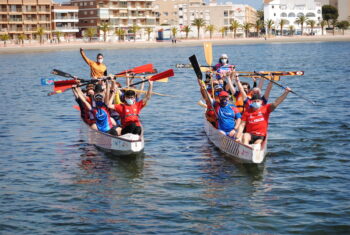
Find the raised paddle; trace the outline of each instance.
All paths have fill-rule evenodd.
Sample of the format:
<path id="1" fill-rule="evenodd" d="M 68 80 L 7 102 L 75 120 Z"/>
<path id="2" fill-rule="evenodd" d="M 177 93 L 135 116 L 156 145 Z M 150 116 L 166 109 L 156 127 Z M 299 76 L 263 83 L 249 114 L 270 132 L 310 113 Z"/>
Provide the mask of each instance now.
<path id="1" fill-rule="evenodd" d="M 206 62 L 209 67 L 212 67 L 212 62 L 213 58 L 212 53 L 212 43 L 208 42 L 204 42 L 203 45 L 205 57 Z"/>
<path id="2" fill-rule="evenodd" d="M 132 86 L 136 85 L 149 81 L 155 81 L 170 77 L 174 76 L 174 72 L 173 69 L 168 69 L 170 70 L 167 70 L 163 72 L 156 74 L 152 76 L 147 79 L 134 83 L 128 86 Z"/>
<path id="3" fill-rule="evenodd" d="M 267 80 L 280 87 L 284 89 L 285 89 L 287 88 L 282 85 L 272 80 L 271 80 L 262 74 L 261 74 L 257 72 L 255 72 L 255 74 Z M 299 97 L 315 105 L 315 104 L 316 103 L 311 100 L 297 93 L 292 90 L 290 92 Z"/>
<path id="4" fill-rule="evenodd" d="M 113 75 L 116 76 L 121 75 L 129 73 L 139 73 L 150 72 L 154 71 L 153 64 L 147 64 L 143 65 L 140 65 L 142 66 L 135 67 L 131 69 L 126 70 L 119 73 Z"/>

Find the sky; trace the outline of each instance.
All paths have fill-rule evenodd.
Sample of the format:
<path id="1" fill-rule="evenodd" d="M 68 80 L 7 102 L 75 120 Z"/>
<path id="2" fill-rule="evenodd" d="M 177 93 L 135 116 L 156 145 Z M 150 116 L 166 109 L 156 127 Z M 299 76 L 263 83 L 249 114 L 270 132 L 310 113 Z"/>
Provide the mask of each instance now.
<path id="1" fill-rule="evenodd" d="M 258 10 L 262 9 L 263 4 L 263 0 L 217 0 L 219 3 L 232 2 L 235 4 L 246 4 L 251 6 Z"/>

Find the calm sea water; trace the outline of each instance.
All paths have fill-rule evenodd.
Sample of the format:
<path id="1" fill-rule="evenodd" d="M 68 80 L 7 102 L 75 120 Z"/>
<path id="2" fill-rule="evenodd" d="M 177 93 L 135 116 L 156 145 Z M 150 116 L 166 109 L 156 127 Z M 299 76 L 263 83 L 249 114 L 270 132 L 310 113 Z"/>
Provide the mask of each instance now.
<path id="1" fill-rule="evenodd" d="M 142 111 L 142 119 L 145 129 L 146 146 L 144 156 L 134 159 L 123 159 L 105 155 L 87 143 L 77 111 L 72 108 L 74 101 L 70 92 L 48 97 L 49 87 L 40 85 L 40 77 L 50 77 L 50 71 L 55 68 L 83 77 L 88 77 L 89 72 L 78 51 L 69 51 L 8 55 L 1 55 L 0 104 L 2 112 L 0 120 L 0 234 L 76 234 L 80 233 L 101 234 L 213 234 L 345 234 L 350 232 L 350 120 L 350 100 L 349 85 L 350 63 L 350 43 L 333 43 L 249 45 L 225 46 L 214 46 L 214 57 L 226 52 L 230 57 L 230 62 L 237 65 L 238 70 L 305 70 L 305 77 L 284 77 L 281 82 L 316 102 L 315 106 L 291 94 L 270 117 L 269 151 L 266 162 L 260 167 L 245 166 L 234 162 L 223 155 L 209 142 L 203 130 L 202 111 L 196 104 L 200 96 L 193 70 L 185 69 L 175 69 L 176 75 L 167 83 L 155 83 L 155 91 L 178 96 L 174 97 L 153 96 L 149 105 Z M 160 72 L 172 67 L 177 63 L 188 63 L 188 57 L 195 53 L 201 63 L 205 63 L 202 46 L 181 48 L 171 47 L 158 49 L 102 50 L 87 51 L 87 55 L 93 59 L 98 52 L 103 52 L 110 73 L 116 73 L 122 70 L 147 63 L 153 63 Z M 284 91 L 274 86 L 270 100 L 273 100 Z"/>

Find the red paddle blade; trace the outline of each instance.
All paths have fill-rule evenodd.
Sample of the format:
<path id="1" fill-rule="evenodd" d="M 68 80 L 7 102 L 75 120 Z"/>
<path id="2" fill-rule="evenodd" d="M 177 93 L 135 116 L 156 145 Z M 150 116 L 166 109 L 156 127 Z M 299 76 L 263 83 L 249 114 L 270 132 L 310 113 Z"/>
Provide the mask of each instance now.
<path id="1" fill-rule="evenodd" d="M 59 86 L 54 86 L 54 91 L 63 90 L 67 89 L 72 88 L 72 85 L 61 85 Z"/>
<path id="2" fill-rule="evenodd" d="M 76 84 L 77 84 L 77 80 L 64 80 L 60 81 L 54 81 L 55 88 L 57 86 L 71 85 Z"/>
<path id="3" fill-rule="evenodd" d="M 127 73 L 137 73 L 152 72 L 154 70 L 153 65 L 154 64 L 147 64 L 140 66 L 127 70 L 121 72 L 114 75 L 119 75 Z"/>
<path id="4" fill-rule="evenodd" d="M 62 93 L 66 91 L 72 87 L 73 86 L 71 86 L 67 88 L 63 88 L 60 90 L 58 90 L 48 93 L 48 97 L 49 96 Z"/>
<path id="5" fill-rule="evenodd" d="M 151 81 L 154 81 L 162 79 L 169 77 L 175 76 L 174 75 L 174 73 L 173 69 L 168 69 L 170 70 L 167 70 L 158 74 L 154 75 L 148 79 Z"/>

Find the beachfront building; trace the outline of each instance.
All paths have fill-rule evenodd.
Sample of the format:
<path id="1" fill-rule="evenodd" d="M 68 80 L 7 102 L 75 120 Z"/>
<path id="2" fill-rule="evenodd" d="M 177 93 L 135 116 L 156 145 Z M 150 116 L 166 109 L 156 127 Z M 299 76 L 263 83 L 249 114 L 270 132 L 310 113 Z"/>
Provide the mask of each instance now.
<path id="1" fill-rule="evenodd" d="M 109 26 L 109 30 L 107 33 L 107 40 L 112 42 L 121 38 L 128 40 L 147 40 L 148 35 L 147 30 L 151 31 L 151 36 L 153 36 L 155 27 L 159 21 L 152 5 L 155 0 L 135 0 L 131 1 L 109 0 L 72 0 L 71 4 L 79 8 L 78 16 L 79 20 L 78 26 L 82 37 L 89 27 L 95 29 L 97 33 L 98 40 L 102 40 L 104 34 L 100 27 L 107 23 Z M 116 33 L 116 29 L 125 30 L 125 35 L 119 36 Z"/>
<path id="2" fill-rule="evenodd" d="M 313 20 L 317 23 L 322 20 L 322 10 L 321 3 L 316 0 L 264 0 L 264 13 L 265 21 L 272 20 L 274 23 L 274 32 L 281 33 L 279 25 L 282 19 L 286 22 L 284 25 L 283 30 L 284 34 L 289 33 L 290 26 L 293 26 L 296 34 L 301 34 L 301 25 L 297 24 L 296 21 L 299 16 L 305 16 L 309 20 Z M 305 22 L 303 33 L 306 34 L 312 34 L 320 35 L 321 31 L 320 27 L 317 27 L 312 30 L 309 26 L 308 28 Z"/>
<path id="3" fill-rule="evenodd" d="M 222 34 L 218 31 L 224 27 L 229 30 L 231 23 L 236 19 L 240 24 L 249 23 L 255 23 L 257 17 L 256 14 L 256 10 L 252 7 L 248 5 L 238 4 L 233 4 L 231 1 L 224 4 L 218 4 L 215 0 L 211 0 L 208 4 L 201 0 L 174 0 L 176 1 L 168 0 L 156 0 L 155 5 L 155 9 L 159 12 L 161 25 L 170 25 L 170 27 L 178 27 L 181 35 L 183 37 L 185 33 L 180 31 L 186 26 L 191 26 L 191 31 L 188 37 L 195 37 L 198 35 L 197 28 L 193 24 L 194 19 L 202 18 L 207 26 L 211 25 L 215 26 L 214 35 L 220 35 Z M 241 36 L 245 34 L 240 27 L 237 32 L 237 36 Z M 200 36 L 203 37 L 205 32 L 204 27 L 201 30 Z M 206 36 L 210 34 L 207 29 Z"/>
<path id="4" fill-rule="evenodd" d="M 331 0 L 331 5 L 335 6 L 338 10 L 339 16 L 338 21 L 350 21 L 350 0 Z"/>
<path id="5" fill-rule="evenodd" d="M 17 39 L 20 35 L 26 37 L 24 38 L 33 39 L 39 37 L 38 30 L 41 31 L 42 40 L 46 40 L 50 38 L 51 34 L 51 12 L 52 4 L 51 0 L 0 0 L 0 34 L 7 34 L 13 39 Z"/>
<path id="6" fill-rule="evenodd" d="M 58 40 L 58 36 L 59 37 L 61 41 L 62 39 L 69 40 L 75 38 L 76 35 L 79 31 L 77 24 L 79 23 L 78 14 L 79 8 L 76 6 L 71 6 L 54 4 L 52 10 L 52 26 L 53 38 L 57 40 Z"/>

